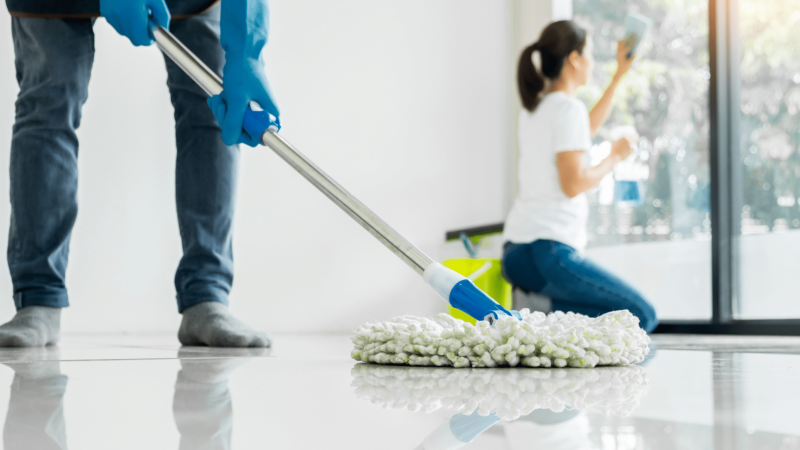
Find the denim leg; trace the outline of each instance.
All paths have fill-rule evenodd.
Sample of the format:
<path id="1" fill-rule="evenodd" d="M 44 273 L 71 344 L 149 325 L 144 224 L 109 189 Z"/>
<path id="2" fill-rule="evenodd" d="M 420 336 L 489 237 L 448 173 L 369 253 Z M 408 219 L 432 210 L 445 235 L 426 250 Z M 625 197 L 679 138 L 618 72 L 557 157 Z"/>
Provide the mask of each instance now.
<path id="1" fill-rule="evenodd" d="M 528 291 L 538 293 L 551 298 L 553 310 L 570 311 L 595 317 L 611 311 L 626 309 L 639 318 L 641 327 L 650 333 L 659 323 L 654 308 L 639 292 L 619 278 L 582 256 L 571 247 L 558 242 L 546 240 L 539 240 L 532 243 L 517 245 L 507 245 L 503 261 L 505 273 L 511 283 Z"/>
<path id="2" fill-rule="evenodd" d="M 93 19 L 76 20 L 11 18 L 17 80 L 20 88 L 16 104 L 16 117 L 12 132 L 10 171 L 11 216 L 7 257 L 14 290 L 14 299 L 17 309 L 33 305 L 60 307 L 69 306 L 65 278 L 71 232 L 77 215 L 77 169 L 78 139 L 75 131 L 79 127 L 82 107 L 88 96 L 87 90 L 94 58 Z"/>
<path id="3" fill-rule="evenodd" d="M 167 59 L 168 85 L 175 112 L 177 152 L 176 177 L 176 201 L 178 218 L 184 253 L 175 276 L 179 312 L 201 302 L 214 301 L 226 304 L 233 280 L 232 229 L 239 156 L 238 146 L 225 146 L 221 139 L 220 129 L 206 102 L 207 95 L 175 64 Z M 200 16 L 172 22 L 171 31 L 193 52 L 220 76 L 224 63 L 224 56 L 219 39 L 219 6 Z"/>
<path id="4" fill-rule="evenodd" d="M 538 268 L 548 283 L 541 292 L 552 299 L 553 310 L 572 311 L 592 316 L 597 316 L 611 311 L 627 309 L 640 320 L 640 326 L 649 333 L 657 326 L 658 321 L 654 307 L 634 288 L 619 278 L 584 257 L 571 247 L 561 243 L 552 241 L 537 241 L 534 252 Z"/>
<path id="5" fill-rule="evenodd" d="M 545 286 L 546 282 L 536 265 L 532 250 L 533 248 L 532 244 L 523 244 L 505 243 L 502 259 L 502 272 L 507 281 L 514 286 L 522 289 L 527 292 L 540 293 Z"/>

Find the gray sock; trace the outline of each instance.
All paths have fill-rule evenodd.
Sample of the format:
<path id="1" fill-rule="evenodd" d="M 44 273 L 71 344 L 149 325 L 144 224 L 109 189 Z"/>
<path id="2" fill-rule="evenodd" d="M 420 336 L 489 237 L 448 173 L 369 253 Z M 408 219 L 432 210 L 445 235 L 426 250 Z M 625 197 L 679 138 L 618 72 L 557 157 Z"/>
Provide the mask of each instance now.
<path id="1" fill-rule="evenodd" d="M 272 338 L 265 332 L 256 330 L 233 316 L 225 305 L 217 302 L 204 302 L 193 306 L 183 311 L 183 317 L 178 334 L 179 341 L 184 345 L 205 345 L 215 347 L 270 347 Z"/>
<path id="2" fill-rule="evenodd" d="M 12 320 L 0 326 L 0 347 L 40 347 L 56 344 L 60 338 L 60 324 L 61 308 L 41 306 L 30 306 L 19 310 Z"/>

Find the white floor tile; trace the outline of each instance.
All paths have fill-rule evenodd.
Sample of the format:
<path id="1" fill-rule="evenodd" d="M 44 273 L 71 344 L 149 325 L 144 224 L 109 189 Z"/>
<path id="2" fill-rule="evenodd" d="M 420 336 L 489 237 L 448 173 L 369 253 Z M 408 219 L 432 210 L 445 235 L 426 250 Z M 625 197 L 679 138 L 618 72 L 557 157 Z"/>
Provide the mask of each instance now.
<path id="1" fill-rule="evenodd" d="M 0 419 L 5 449 L 241 449 L 264 448 L 297 449 L 391 449 L 440 448 L 428 436 L 455 423 L 473 423 L 455 416 L 473 403 L 496 410 L 498 415 L 534 401 L 560 411 L 541 409 L 512 421 L 500 420 L 464 448 L 527 449 L 570 448 L 626 449 L 726 448 L 729 442 L 740 442 L 739 448 L 800 448 L 797 381 L 800 377 L 800 355 L 728 351 L 724 348 L 696 351 L 659 349 L 643 368 L 615 369 L 470 369 L 358 366 L 349 358 L 350 342 L 346 335 L 278 335 L 273 350 L 181 348 L 173 336 L 71 336 L 57 348 L 33 350 L 0 349 L 0 387 Z M 619 417 L 600 413 L 622 404 L 632 406 Z"/>

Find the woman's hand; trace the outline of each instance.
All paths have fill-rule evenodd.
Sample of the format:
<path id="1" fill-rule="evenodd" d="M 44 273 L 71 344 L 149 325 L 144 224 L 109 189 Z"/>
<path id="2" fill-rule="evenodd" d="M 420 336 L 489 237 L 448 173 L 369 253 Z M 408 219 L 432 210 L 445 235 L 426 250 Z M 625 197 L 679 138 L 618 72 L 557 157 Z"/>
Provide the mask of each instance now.
<path id="1" fill-rule="evenodd" d="M 625 75 L 630 69 L 637 55 L 628 58 L 628 54 L 631 50 L 636 42 L 637 36 L 633 34 L 617 42 L 617 53 L 616 58 L 618 67 L 615 76 L 618 79 Z"/>
<path id="2" fill-rule="evenodd" d="M 629 157 L 632 153 L 632 144 L 635 139 L 624 137 L 612 143 L 610 155 L 601 161 L 598 165 L 591 167 L 585 166 L 586 152 L 581 150 L 560 152 L 556 156 L 556 163 L 559 174 L 559 179 L 562 190 L 568 198 L 573 198 L 597 185 L 605 176 L 613 170 L 614 165 Z"/>
<path id="3" fill-rule="evenodd" d="M 629 157 L 632 153 L 632 149 L 633 139 L 626 137 L 617 140 L 612 143 L 610 156 L 615 158 L 615 162 L 619 162 L 623 161 Z"/>

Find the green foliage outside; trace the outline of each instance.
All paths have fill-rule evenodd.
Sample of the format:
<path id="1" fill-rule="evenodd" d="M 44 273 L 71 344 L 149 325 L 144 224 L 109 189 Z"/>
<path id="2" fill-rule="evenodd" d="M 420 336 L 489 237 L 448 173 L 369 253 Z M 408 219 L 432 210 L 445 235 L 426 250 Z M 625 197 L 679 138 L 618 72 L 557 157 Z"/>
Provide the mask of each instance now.
<path id="1" fill-rule="evenodd" d="M 800 10 L 796 0 L 740 0 L 739 17 L 742 49 L 741 78 L 741 113 L 740 122 L 741 156 L 743 171 L 743 190 L 742 233 L 755 233 L 800 228 L 800 208 L 797 203 L 800 192 L 800 155 L 797 150 L 800 143 L 800 56 Z"/>
<path id="2" fill-rule="evenodd" d="M 591 246 L 643 241 L 694 239 L 710 238 L 708 145 L 709 129 L 708 94 L 709 90 L 708 3 L 702 0 L 573 0 L 574 19 L 587 29 L 594 42 L 596 65 L 590 84 L 579 92 L 579 96 L 590 106 L 600 97 L 616 68 L 615 56 L 616 42 L 624 37 L 624 22 L 627 11 L 636 12 L 651 18 L 654 23 L 640 49 L 637 61 L 618 89 L 613 110 L 605 129 L 618 125 L 634 125 L 641 137 L 639 163 L 650 169 L 645 185 L 645 204 L 634 208 L 620 209 L 601 201 L 600 188 L 589 193 L 591 208 L 589 229 Z"/>
<path id="3" fill-rule="evenodd" d="M 709 125 L 708 95 L 709 91 L 708 0 L 573 0 L 574 19 L 588 29 L 595 44 L 596 67 L 590 84 L 578 94 L 589 106 L 598 99 L 615 69 L 614 43 L 624 35 L 624 18 L 629 10 L 652 18 L 655 23 L 641 49 L 637 62 L 620 87 L 608 125 L 634 125 L 642 137 L 641 146 L 648 154 L 640 161 L 651 169 L 646 184 L 646 203 L 631 210 L 617 210 L 611 205 L 601 204 L 598 189 L 590 194 L 591 205 L 590 232 L 592 245 L 668 239 L 706 239 L 710 236 L 708 147 Z M 742 206 L 742 233 L 749 234 L 800 228 L 800 72 L 800 14 L 796 0 L 739 0 L 738 21 L 741 48 L 740 85 L 739 147 L 734 158 L 742 170 L 742 192 L 737 193 Z"/>

